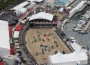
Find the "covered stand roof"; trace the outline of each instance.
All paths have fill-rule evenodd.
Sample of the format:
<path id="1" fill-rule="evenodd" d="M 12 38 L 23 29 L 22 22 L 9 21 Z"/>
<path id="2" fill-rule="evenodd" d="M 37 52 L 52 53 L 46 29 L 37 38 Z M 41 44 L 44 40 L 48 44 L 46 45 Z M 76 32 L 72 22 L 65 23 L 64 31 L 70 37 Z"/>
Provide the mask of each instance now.
<path id="1" fill-rule="evenodd" d="M 75 62 L 80 61 L 88 60 L 87 54 L 84 52 L 79 52 L 75 51 L 75 52 L 68 54 L 63 54 L 59 52 L 56 54 L 49 57 L 52 63 L 54 64 L 57 63 L 55 64 L 60 63 Z"/>
<path id="2" fill-rule="evenodd" d="M 27 0 L 29 1 L 33 2 L 31 1 L 36 2 L 42 2 L 44 0 Z"/>
<path id="3" fill-rule="evenodd" d="M 8 22 L 6 21 L 0 20 L 0 48 L 10 49 L 9 37 L 9 33 Z"/>
<path id="4" fill-rule="evenodd" d="M 35 14 L 30 17 L 29 21 L 36 19 L 45 19 L 51 21 L 53 20 L 53 16 L 54 15 L 50 14 L 44 12 L 40 12 L 40 13 Z"/>

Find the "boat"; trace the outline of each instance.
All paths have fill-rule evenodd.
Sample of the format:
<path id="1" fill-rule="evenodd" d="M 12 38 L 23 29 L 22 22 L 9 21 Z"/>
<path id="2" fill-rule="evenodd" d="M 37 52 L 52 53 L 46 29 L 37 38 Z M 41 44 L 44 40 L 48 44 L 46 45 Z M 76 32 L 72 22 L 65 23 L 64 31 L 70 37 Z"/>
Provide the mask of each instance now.
<path id="1" fill-rule="evenodd" d="M 74 28 L 73 31 L 81 31 L 83 29 L 78 28 Z"/>
<path id="2" fill-rule="evenodd" d="M 80 34 L 87 34 L 87 32 L 82 30 L 82 31 L 77 32 Z"/>

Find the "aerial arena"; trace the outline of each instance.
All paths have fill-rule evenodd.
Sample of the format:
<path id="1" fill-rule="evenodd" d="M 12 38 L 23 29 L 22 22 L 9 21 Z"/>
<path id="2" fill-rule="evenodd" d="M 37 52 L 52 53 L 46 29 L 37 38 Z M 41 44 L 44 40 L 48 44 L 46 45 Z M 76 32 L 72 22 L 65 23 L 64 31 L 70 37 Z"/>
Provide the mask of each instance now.
<path id="1" fill-rule="evenodd" d="M 64 50 L 65 53 L 69 53 L 70 51 L 60 38 L 57 37 L 59 36 L 55 33 L 53 28 L 47 28 L 49 29 L 45 28 L 36 29 L 34 28 L 30 28 L 26 33 L 26 34 L 25 38 L 27 43 L 26 44 L 27 47 L 29 51 L 34 58 L 38 63 L 38 64 L 42 63 L 41 64 L 49 62 L 48 61 L 48 57 L 49 55 L 53 55 L 57 53 L 58 51 L 63 52 Z"/>
<path id="2" fill-rule="evenodd" d="M 70 50 L 65 44 L 62 40 L 57 34 L 56 32 L 55 32 L 57 27 L 57 23 L 56 20 L 53 20 L 54 16 L 53 18 L 51 14 L 50 15 L 46 13 L 42 12 L 40 13 L 34 15 L 38 18 L 36 18 L 35 19 L 33 15 L 30 19 L 29 23 L 29 27 L 30 26 L 28 30 L 26 31 L 25 38 L 26 46 L 28 50 L 33 57 L 39 65 L 42 64 L 46 64 L 47 65 L 48 61 L 48 56 L 53 55 L 58 53 L 59 50 L 61 53 L 67 54 L 65 53 L 70 53 L 71 51 Z M 43 15 L 47 16 L 48 18 L 48 16 L 52 18 L 53 19 L 45 18 L 44 19 Z M 38 16 L 38 17 L 36 16 L 39 14 L 39 15 L 42 14 L 42 16 Z M 42 18 L 40 19 L 36 19 L 39 18 Z"/>

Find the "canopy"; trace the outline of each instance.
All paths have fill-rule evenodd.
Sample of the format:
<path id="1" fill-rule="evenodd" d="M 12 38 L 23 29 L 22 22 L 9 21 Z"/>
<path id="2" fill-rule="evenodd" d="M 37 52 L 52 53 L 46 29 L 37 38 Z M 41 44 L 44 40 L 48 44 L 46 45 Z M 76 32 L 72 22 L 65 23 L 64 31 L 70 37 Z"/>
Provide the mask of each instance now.
<path id="1" fill-rule="evenodd" d="M 77 64 L 78 61 L 82 62 L 80 61 L 85 61 L 86 60 L 87 62 L 88 58 L 88 57 L 86 53 L 84 52 L 76 52 L 75 50 L 75 52 L 67 54 L 61 54 L 59 51 L 57 54 L 49 56 L 50 60 L 52 63 L 53 64 L 63 63 L 67 63 L 70 62 L 71 63 L 72 62 L 76 62 Z M 71 64 L 69 64 L 69 65 L 70 65 Z"/>
<path id="2" fill-rule="evenodd" d="M 9 33 L 8 22 L 6 21 L 0 20 L 0 56 L 2 57 L 10 54 L 10 46 L 9 37 Z"/>
<path id="3" fill-rule="evenodd" d="M 19 31 L 15 31 L 14 34 L 13 38 L 14 37 L 15 38 L 19 38 Z"/>
<path id="4" fill-rule="evenodd" d="M 6 21 L 0 20 L 0 47 L 3 48 L 10 49 L 9 36 L 9 35 L 8 22 Z"/>
<path id="5" fill-rule="evenodd" d="M 28 10 L 25 8 L 22 8 L 18 9 L 21 13 L 24 13 Z"/>
<path id="6" fill-rule="evenodd" d="M 79 9 L 83 7 L 83 5 L 87 2 L 85 1 L 81 1 L 77 6 L 70 11 L 70 14 L 75 12 L 79 10 Z"/>
<path id="7" fill-rule="evenodd" d="M 15 11 L 17 15 L 19 14 L 23 14 L 28 10 L 25 8 L 20 8 Z"/>
<path id="8" fill-rule="evenodd" d="M 44 1 L 42 0 L 29 0 L 27 1 L 39 2 Z"/>
<path id="9" fill-rule="evenodd" d="M 30 3 L 26 1 L 18 5 L 11 9 L 13 10 L 17 10 L 24 7 L 26 5 Z"/>
<path id="10" fill-rule="evenodd" d="M 54 15 L 43 12 L 40 12 L 40 13 L 35 14 L 30 17 L 29 22 L 30 20 L 39 19 L 45 19 L 51 21 L 53 20 L 53 16 Z"/>

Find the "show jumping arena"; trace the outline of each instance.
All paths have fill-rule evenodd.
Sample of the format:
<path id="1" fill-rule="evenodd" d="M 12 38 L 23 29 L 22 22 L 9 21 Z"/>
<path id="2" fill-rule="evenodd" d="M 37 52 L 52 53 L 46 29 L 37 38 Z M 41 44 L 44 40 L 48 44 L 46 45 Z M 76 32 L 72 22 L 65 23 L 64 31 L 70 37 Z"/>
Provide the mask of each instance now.
<path id="1" fill-rule="evenodd" d="M 68 53 L 72 52 L 70 50 L 59 37 L 56 33 L 55 30 L 55 28 L 29 28 L 29 30 L 27 30 L 25 37 L 26 45 L 28 50 L 33 57 L 39 65 L 41 64 L 45 64 L 46 63 L 47 65 L 48 61 L 48 57 L 49 55 L 53 55 L 57 53 L 58 51 Z"/>

